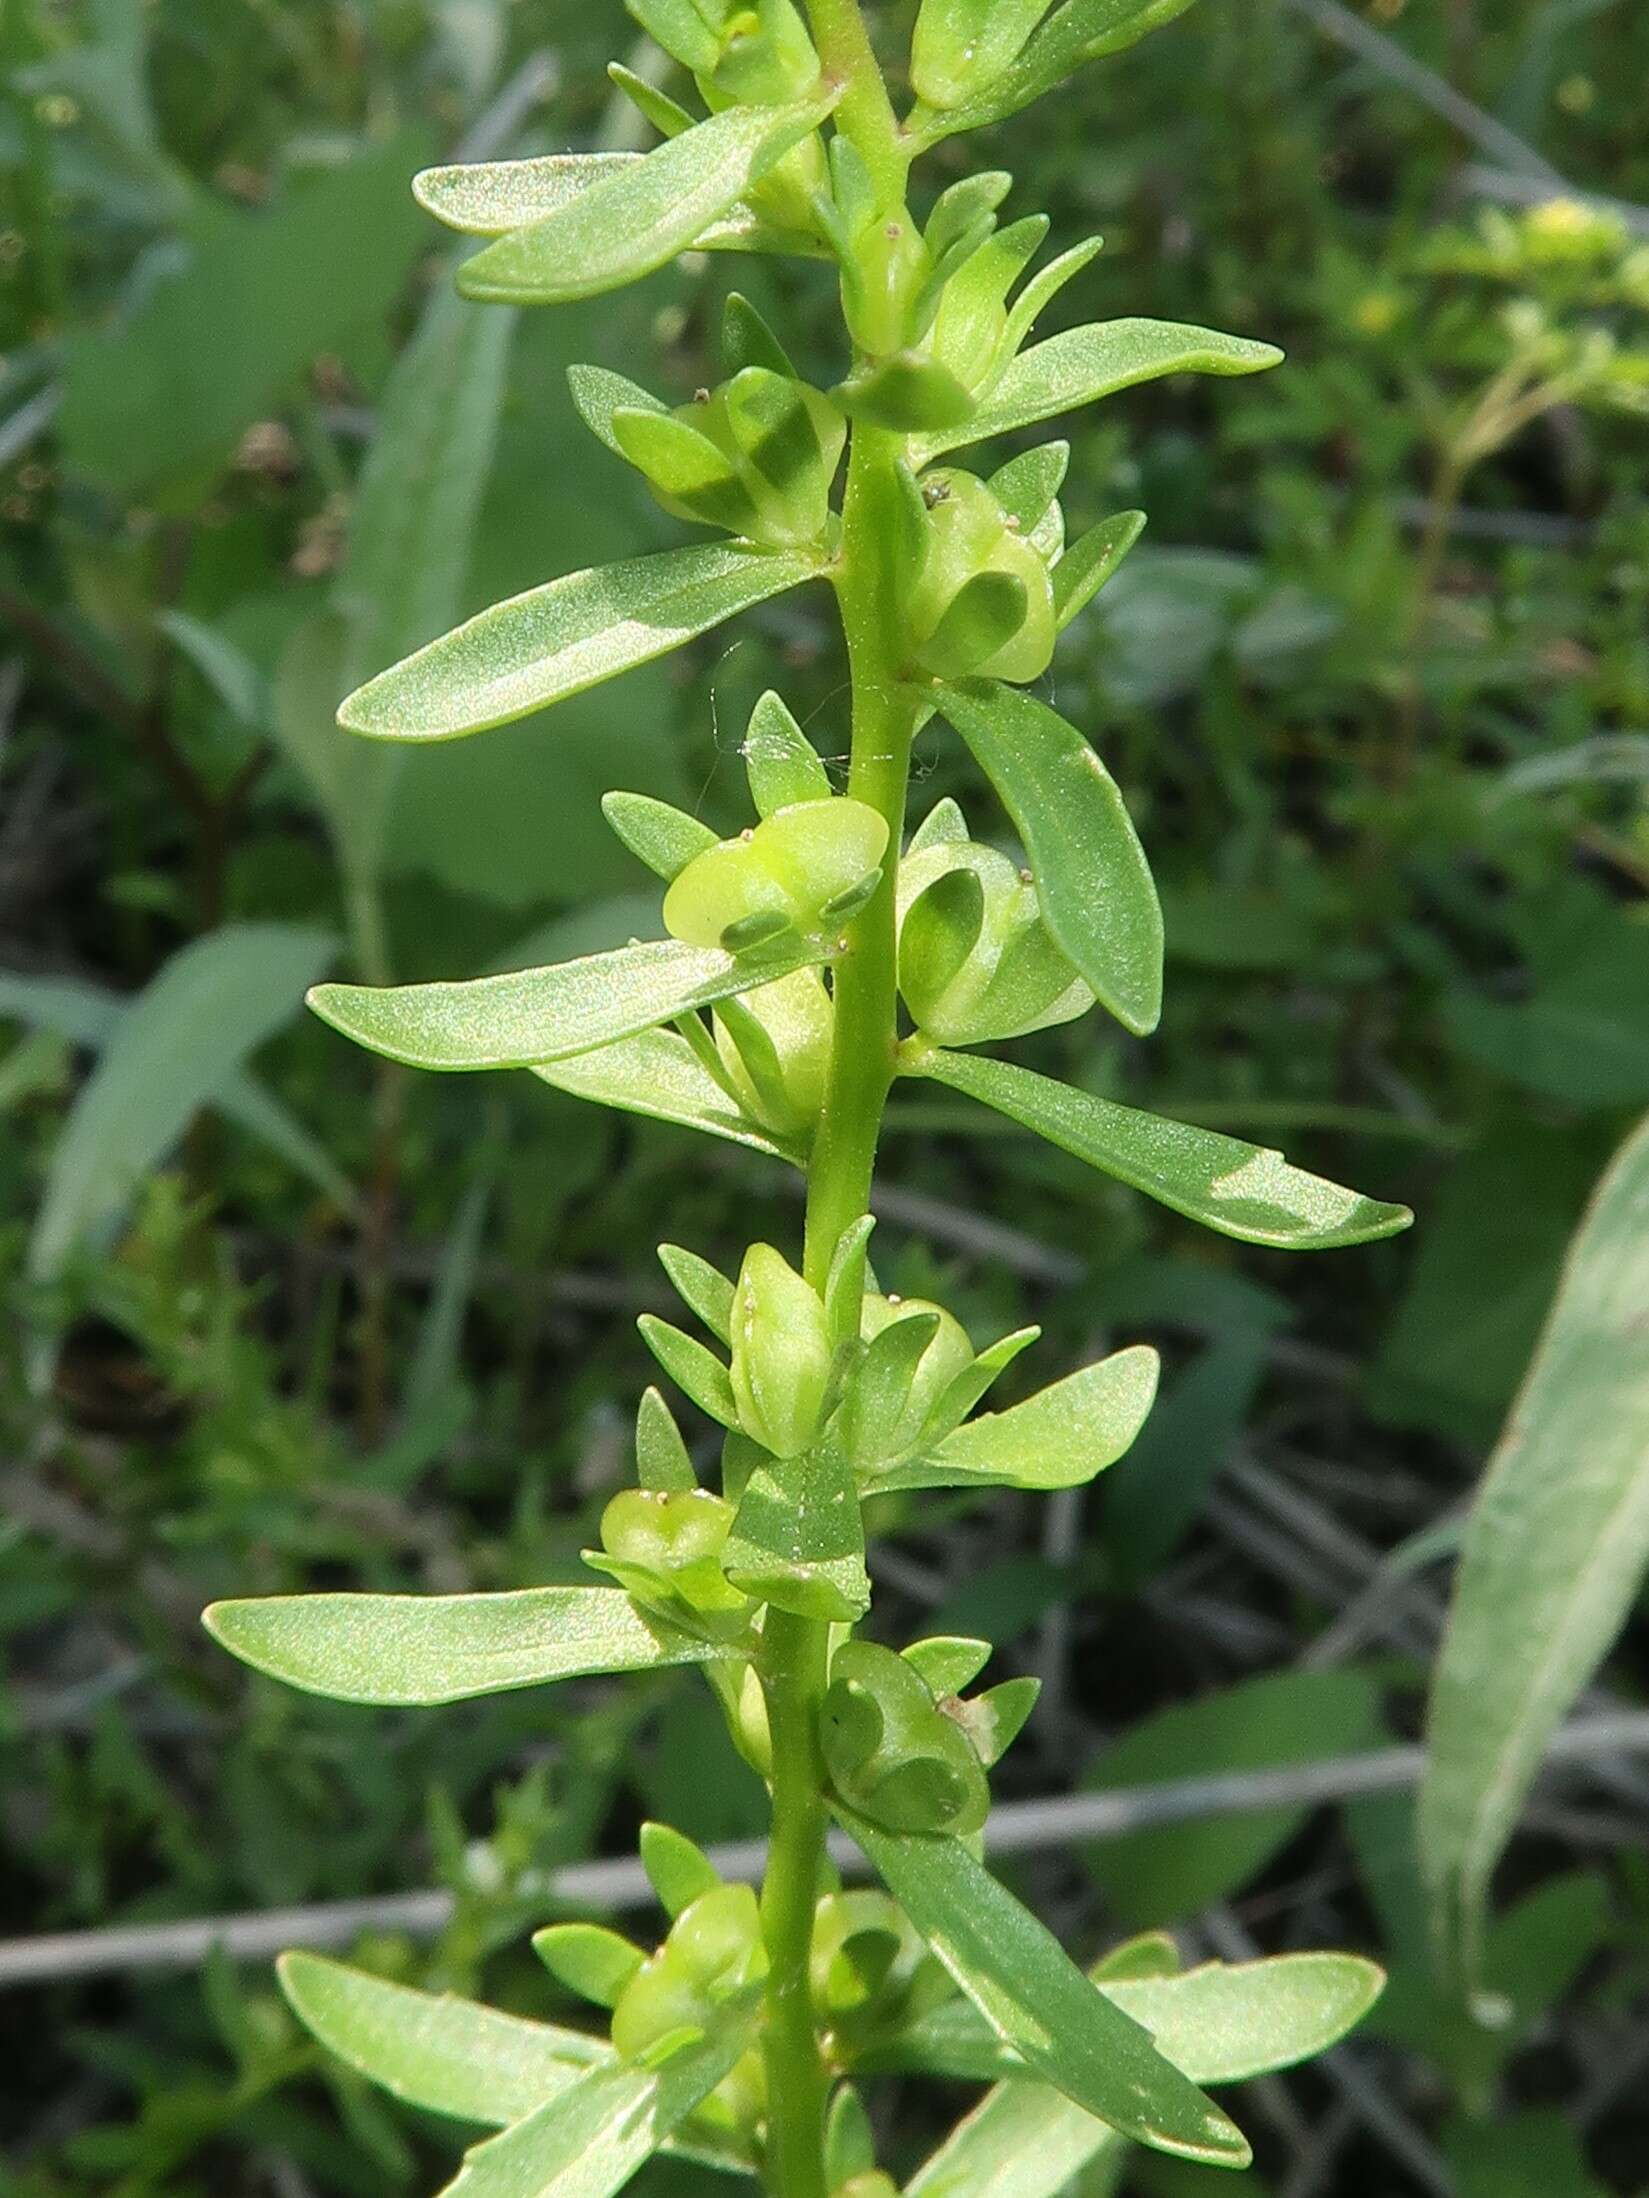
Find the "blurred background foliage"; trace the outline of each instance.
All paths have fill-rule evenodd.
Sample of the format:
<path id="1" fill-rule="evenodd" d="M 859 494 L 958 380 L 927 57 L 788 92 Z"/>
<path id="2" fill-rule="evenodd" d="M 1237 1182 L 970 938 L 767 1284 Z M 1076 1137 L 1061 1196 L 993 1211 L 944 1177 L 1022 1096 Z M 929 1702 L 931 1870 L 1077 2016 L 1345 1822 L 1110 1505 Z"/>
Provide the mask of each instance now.
<path id="1" fill-rule="evenodd" d="M 720 1259 L 799 1218 L 773 1168 L 584 1107 L 527 1076 L 412 1081 L 343 1047 L 297 1007 L 321 970 L 452 976 L 621 941 L 655 913 L 596 805 L 617 784 L 739 822 L 738 730 L 761 688 L 780 683 L 828 754 L 846 746 L 837 643 L 812 597 L 517 728 L 394 761 L 333 743 L 329 712 L 353 681 L 476 607 L 554 573 L 675 538 L 640 487 L 577 426 L 561 377 L 573 358 L 632 368 L 681 397 L 701 381 L 731 262 L 689 263 L 616 300 L 522 318 L 445 301 L 445 252 L 406 189 L 430 157 L 636 142 L 601 73 L 631 32 L 612 0 L 10 0 L 0 15 L 0 1107 L 0 1459 L 0 1936 L 235 1911 L 444 1883 L 457 1907 L 437 1945 L 374 1936 L 362 1959 L 545 2010 L 552 1991 L 518 1943 L 556 1864 L 620 1844 L 652 1812 L 705 1839 L 752 1831 L 757 1800 L 690 1678 L 401 1717 L 323 1706 L 246 1677 L 197 1628 L 211 1596 L 309 1586 L 496 1587 L 567 1577 L 623 1464 L 658 1227 Z M 1466 1501 L 1526 1362 L 1587 1191 L 1649 1092 L 1649 213 L 1649 18 L 1627 0 L 1375 0 L 1355 17 L 1397 53 L 1348 53 L 1309 0 L 1205 0 L 1193 16 L 985 143 L 1065 242 L 1106 232 L 1076 312 L 1189 318 L 1284 343 L 1288 366 L 1255 385 L 1163 384 L 1076 420 L 1072 523 L 1138 503 L 1150 533 L 1055 664 L 1058 702 L 1106 749 L 1164 885 L 1173 983 L 1150 1047 L 1092 1020 L 1028 1049 L 1073 1081 L 1264 1141 L 1421 1214 L 1412 1237 L 1308 1265 L 1210 1239 L 1026 1138 L 951 1140 L 943 1102 L 907 1098 L 888 1136 L 883 1281 L 956 1304 L 978 1337 L 1043 1320 L 1042 1376 L 1110 1335 L 1159 1343 L 1171 1374 L 1145 1438 L 1090 1502 L 973 1501 L 890 1530 L 879 1586 L 890 1624 L 991 1633 L 1049 1692 L 1013 1770 L 1021 1793 L 1310 1760 L 1413 1735 Z M 1256 2103 L 1263 2193 L 1570 2198 L 1649 2189 L 1649 1892 L 1642 1791 L 1628 1776 L 1535 1811 L 1515 1852 L 1487 1962 L 1504 2021 L 1465 2031 L 1429 1988 L 1405 1797 L 1217 1820 L 1018 1866 L 1073 1947 L 1164 1922 L 1209 1951 L 1341 1942 L 1383 1954 L 1396 1980 L 1368 2045 Z M 214 1963 L 0 1995 L 0 2186 L 25 2198 L 356 2198 L 426 2187 L 453 2139 L 318 2061 L 257 1968 Z M 818 272 L 750 261 L 736 271 L 822 379 L 840 374 Z M 1530 149 L 1469 145 L 1388 62 L 1434 67 Z M 936 730 L 922 740 L 918 805 L 953 791 L 990 819 L 961 752 Z M 1128 2189 L 1201 2192 L 1210 2176 L 1157 2160 Z M 1641 1625 L 1608 1671 L 1617 1698 L 1643 1693 Z M 666 2166 L 649 2191 L 704 2188 Z"/>

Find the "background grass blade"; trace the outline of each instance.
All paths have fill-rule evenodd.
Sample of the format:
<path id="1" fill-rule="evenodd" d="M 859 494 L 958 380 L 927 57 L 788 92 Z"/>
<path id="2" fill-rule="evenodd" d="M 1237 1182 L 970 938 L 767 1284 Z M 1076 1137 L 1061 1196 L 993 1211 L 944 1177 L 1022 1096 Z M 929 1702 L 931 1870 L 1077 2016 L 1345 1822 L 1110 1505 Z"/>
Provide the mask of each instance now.
<path id="1" fill-rule="evenodd" d="M 1447 1635 L 1432 1686 L 1428 1727 L 1429 1762 L 1420 1797 L 1417 1831 L 1438 1944 L 1448 1970 L 1469 1986 L 1478 1970 L 1489 1883 L 1551 1734 L 1600 1661 L 1631 1608 L 1649 1553 L 1649 1351 L 1644 1336 L 1649 1293 L 1649 1125 L 1636 1128 L 1603 1178 L 1575 1237 L 1542 1339 L 1476 1501 L 1462 1555 Z"/>

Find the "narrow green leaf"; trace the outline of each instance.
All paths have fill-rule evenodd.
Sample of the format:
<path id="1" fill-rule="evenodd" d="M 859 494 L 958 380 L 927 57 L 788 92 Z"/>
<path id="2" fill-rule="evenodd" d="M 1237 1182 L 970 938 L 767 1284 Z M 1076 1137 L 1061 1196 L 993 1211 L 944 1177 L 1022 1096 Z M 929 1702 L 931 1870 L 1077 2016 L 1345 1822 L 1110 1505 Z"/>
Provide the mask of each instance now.
<path id="1" fill-rule="evenodd" d="M 616 2061 L 591 2066 L 528 2117 L 473 2149 L 440 2198 L 613 2198 L 727 2074 L 749 2045 L 754 2029 L 757 2000 L 754 1992 L 718 2013 L 708 2036 L 675 2052 L 660 2068 L 645 2068 Z"/>
<path id="2" fill-rule="evenodd" d="M 875 1489 L 994 1485 L 1046 1490 L 1083 1484 L 1121 1458 L 1139 1432 L 1154 1401 L 1159 1372 L 1158 1354 L 1148 1346 L 1134 1346 L 1102 1359 L 1001 1413 L 987 1414 L 956 1429 L 926 1455 L 876 1476 Z"/>
<path id="3" fill-rule="evenodd" d="M 1414 1215 L 1406 1207 L 1375 1201 L 1289 1165 L 1279 1152 L 1116 1104 L 1003 1061 L 934 1051 L 912 1065 L 912 1071 L 970 1095 L 1079 1158 L 1223 1235 L 1283 1249 L 1316 1250 L 1359 1244 L 1392 1235 L 1410 1226 Z"/>
<path id="4" fill-rule="evenodd" d="M 920 109 L 913 119 L 913 132 L 924 147 L 956 132 L 974 130 L 1006 117 L 1046 93 L 1086 63 L 1121 51 L 1183 12 L 1192 0 L 1066 0 L 1065 6 L 1030 39 L 1011 64 L 985 80 L 960 103 L 946 110 Z"/>
<path id="5" fill-rule="evenodd" d="M 621 1590 L 569 1585 L 486 1594 L 433 1596 L 342 1593 L 218 1602 L 207 1609 L 202 1621 L 218 1643 L 250 1667 L 309 1693 L 369 1705 L 432 1706 L 572 1677 L 707 1662 L 726 1652 L 643 1617 Z"/>
<path id="6" fill-rule="evenodd" d="M 1145 513 L 1127 511 L 1099 522 L 1071 545 L 1052 573 L 1056 624 L 1061 631 L 1074 620 L 1112 576 L 1146 527 Z"/>
<path id="7" fill-rule="evenodd" d="M 993 2031 L 1016 2051 L 1028 2069 L 1093 2116 L 1149 2146 L 1210 2164 L 1244 2167 L 1252 2155 L 1240 2131 L 1156 2050 L 1148 2034 L 1082 1975 L 1053 1937 L 956 1839 L 882 1831 L 843 1808 L 841 1818 L 929 1946 Z"/>
<path id="8" fill-rule="evenodd" d="M 1438 1944 L 1456 1982 L 1472 1986 L 1480 1969 L 1484 1920 L 1491 1880 L 1551 1734 L 1592 1674 L 1633 1606 L 1649 1556 L 1649 1353 L 1644 1346 L 1644 1308 L 1649 1299 L 1649 1119 L 1632 1132 L 1599 1184 L 1570 1247 L 1555 1299 L 1524 1382 L 1475 1501 L 1458 1570 L 1448 1631 L 1432 1680 L 1426 1773 L 1420 1792 L 1417 1833 Z"/>
<path id="9" fill-rule="evenodd" d="M 659 1121 L 693 1129 L 798 1165 L 802 1154 L 741 1113 L 715 1079 L 700 1064 L 689 1045 L 673 1031 L 653 1029 L 554 1065 L 535 1065 L 532 1072 L 549 1085 L 572 1096 Z"/>
<path id="10" fill-rule="evenodd" d="M 302 1951 L 283 1954 L 276 1967 L 283 1993 L 301 2021 L 328 2051 L 405 2103 L 462 2120 L 498 2126 L 530 2114 L 573 2081 L 583 2068 L 613 2058 L 606 2042 L 576 2031 L 515 2017 L 452 1995 L 435 1995 L 397 1984 L 319 1955 Z"/>
<path id="11" fill-rule="evenodd" d="M 712 1890 L 722 1881 L 699 1845 L 669 1826 L 652 1820 L 643 1824 L 639 1836 L 639 1854 L 644 1869 L 663 1908 L 674 1919 L 703 1894 Z"/>
<path id="12" fill-rule="evenodd" d="M 962 736 L 1004 803 L 1029 853 L 1044 922 L 1058 945 L 1098 998 L 1130 1031 L 1142 1036 L 1155 1028 L 1161 1009 L 1163 933 L 1160 909 L 1147 861 L 1116 785 L 1091 747 L 1064 718 L 1031 695 L 986 680 L 941 686 L 936 696 L 940 711 Z"/>
<path id="13" fill-rule="evenodd" d="M 732 1583 L 784 1610 L 804 1616 L 850 1623 L 863 1616 L 871 1599 L 864 1563 L 865 1545 L 858 1491 L 844 1455 L 828 1441 L 813 1452 L 759 1466 L 750 1476 L 723 1552 L 723 1568 Z"/>
<path id="14" fill-rule="evenodd" d="M 532 1948 L 553 1977 L 570 1991 L 596 2005 L 611 2009 L 646 1957 L 641 1948 L 614 1930 L 585 1921 L 572 1921 L 547 1926 L 533 1935 Z"/>
<path id="15" fill-rule="evenodd" d="M 816 101 L 777 107 L 731 107 L 658 146 L 649 154 L 603 174 L 522 227 L 514 227 L 460 269 L 459 287 L 467 297 L 505 303 L 559 303 L 604 293 L 638 280 L 690 248 L 741 199 L 762 171 L 824 118 L 829 102 Z"/>
<path id="16" fill-rule="evenodd" d="M 318 931 L 277 924 L 232 925 L 181 948 L 137 998 L 125 1007 L 51 1151 L 43 1195 L 30 1237 L 27 1270 L 36 1282 L 55 1278 L 78 1245 L 114 1227 L 138 1183 L 163 1161 L 198 1110 L 231 1084 L 246 1057 L 291 1018 L 304 991 L 334 955 L 335 941 Z"/>
<path id="17" fill-rule="evenodd" d="M 797 554 L 764 552 L 737 543 L 696 545 L 567 575 L 492 607 L 368 682 L 348 697 L 337 714 L 342 728 L 371 738 L 416 741 L 453 739 L 523 717 L 669 652 L 694 636 L 812 577 L 814 564 Z"/>
<path id="18" fill-rule="evenodd" d="M 918 448 L 922 465 L 945 451 L 1023 428 L 1144 382 L 1187 371 L 1233 377 L 1278 365 L 1283 355 L 1275 346 L 1192 325 L 1124 318 L 1065 330 L 1026 350 L 1013 359 L 983 403 L 965 423 L 926 435 Z"/>
<path id="19" fill-rule="evenodd" d="M 823 949 L 793 933 L 739 956 L 670 940 L 641 943 L 545 968 L 467 980 L 388 988 L 333 984 L 316 987 L 309 996 L 310 1005 L 325 1022 L 368 1049 L 418 1068 L 459 1071 L 528 1066 L 568 1060 L 825 959 Z"/>
<path id="20" fill-rule="evenodd" d="M 1286 2068 L 1331 2046 L 1359 2021 L 1380 1991 L 1381 1973 L 1367 1962 L 1340 1955 L 1297 1955 L 1235 1968 L 1211 1965 L 1179 1977 L 1103 1984 L 1107 1997 L 1151 2031 L 1158 2050 L 1194 2082 L 1236 2081 Z M 959 2125 L 906 2186 L 906 2198 L 1059 2198 L 1088 2166 L 1121 2154 L 1125 2140 L 1049 2088 L 1020 2078 L 999 2083 Z M 920 2060 L 920 2042 L 949 2009 L 920 2026 L 912 2039 L 911 2065 L 949 2067 L 942 2049 L 937 2061 Z M 970 2062 L 969 2076 L 985 2063 Z"/>

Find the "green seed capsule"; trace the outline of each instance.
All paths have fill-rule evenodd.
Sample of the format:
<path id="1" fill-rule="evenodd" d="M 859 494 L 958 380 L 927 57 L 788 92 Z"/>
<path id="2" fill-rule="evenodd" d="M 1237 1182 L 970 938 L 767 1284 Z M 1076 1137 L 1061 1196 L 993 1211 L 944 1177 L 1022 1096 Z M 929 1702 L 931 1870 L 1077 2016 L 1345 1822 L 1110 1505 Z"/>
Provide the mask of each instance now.
<path id="1" fill-rule="evenodd" d="M 790 1459 L 806 1449 L 817 1433 L 831 1373 L 832 1354 L 824 1306 L 818 1295 L 773 1247 L 758 1243 L 747 1251 L 736 1288 L 733 1320 L 731 1378 L 744 1432 L 776 1456 Z"/>
<path id="2" fill-rule="evenodd" d="M 1051 577 L 1042 556 L 1015 529 L 984 481 L 958 468 L 925 474 L 921 485 L 927 509 L 927 554 L 908 603 L 909 624 L 919 664 L 939 677 L 989 676 L 1021 684 L 1038 678 L 1051 660 L 1057 630 Z"/>
<path id="3" fill-rule="evenodd" d="M 867 1343 L 890 1327 L 914 1318 L 937 1317 L 938 1328 L 919 1359 L 911 1380 L 907 1402 L 888 1441 L 888 1455 L 902 1455 L 916 1448 L 921 1431 L 955 1379 L 973 1365 L 976 1355 L 963 1326 L 944 1308 L 923 1298 L 891 1299 L 867 1291 L 863 1304 L 861 1334 Z"/>
<path id="4" fill-rule="evenodd" d="M 925 1680 L 906 1660 L 872 1643 L 850 1640 L 837 1650 L 820 1719 L 821 1748 L 832 1783 L 842 1799 L 878 1825 L 896 1831 L 966 1834 L 982 1827 L 989 1808 L 989 1788 L 978 1755 L 961 1729 L 940 1710 Z"/>
<path id="5" fill-rule="evenodd" d="M 809 937 L 831 927 L 824 910 L 861 886 L 877 870 L 887 846 L 888 830 L 885 820 L 867 805 L 840 796 L 784 807 L 740 837 L 720 842 L 689 862 L 673 881 L 665 897 L 663 913 L 666 930 L 686 943 L 708 947 L 724 943 L 727 932 L 756 915 L 774 916 Z"/>
<path id="6" fill-rule="evenodd" d="M 636 1600 L 714 1637 L 734 1638 L 742 1628 L 751 1610 L 750 1599 L 732 1586 L 721 1571 L 720 1556 L 732 1522 L 733 1506 L 703 1489 L 672 1491 L 637 1488 L 623 1490 L 613 1497 L 603 1512 L 599 1536 L 608 1562 L 602 1565 Z"/>
<path id="7" fill-rule="evenodd" d="M 831 1001 L 817 972 L 808 968 L 742 995 L 715 1012 L 712 1019 L 718 1052 L 746 1111 L 766 1127 L 783 1135 L 807 1135 L 813 1130 L 822 1107 L 829 1064 L 832 1024 Z"/>
<path id="8" fill-rule="evenodd" d="M 1049 0 L 924 0 L 913 34 L 910 74 L 913 86 L 923 103 L 943 110 L 962 105 L 972 93 L 991 86 L 1014 61 L 1049 6 Z"/>
<path id="9" fill-rule="evenodd" d="M 689 1905 L 677 1919 L 663 1945 L 640 1967 L 623 1989 L 613 2010 L 612 2041 L 625 2059 L 638 2059 L 679 2028 L 703 2028 L 717 2005 L 766 1970 L 756 1895 L 747 1885 L 716 1884 Z"/>

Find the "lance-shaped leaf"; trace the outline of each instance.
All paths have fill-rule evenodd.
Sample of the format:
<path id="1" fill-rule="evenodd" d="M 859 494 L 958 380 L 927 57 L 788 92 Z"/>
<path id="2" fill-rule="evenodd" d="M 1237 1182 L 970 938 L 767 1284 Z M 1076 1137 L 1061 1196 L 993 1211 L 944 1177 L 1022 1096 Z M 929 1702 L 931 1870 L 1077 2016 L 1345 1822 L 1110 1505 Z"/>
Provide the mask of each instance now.
<path id="1" fill-rule="evenodd" d="M 1008 810 L 1029 854 L 1043 920 L 1059 947 L 1102 1003 L 1134 1034 L 1148 1034 L 1160 1019 L 1164 928 L 1149 866 L 1118 789 L 1095 752 L 1071 725 L 1039 699 L 994 681 L 978 680 L 942 686 L 937 693 L 938 708 L 964 739 Z"/>
<path id="2" fill-rule="evenodd" d="M 252 1668 L 311 1693 L 354 1703 L 390 1706 L 433 1706 L 571 1677 L 646 1670 L 713 1661 L 727 1652 L 642 1615 L 620 1589 L 568 1586 L 468 1595 L 433 1596 L 342 1593 L 226 1601 L 209 1606 L 202 1621 L 219 1644 Z"/>
<path id="3" fill-rule="evenodd" d="M 285 1997 L 307 2029 L 327 2050 L 405 2103 L 459 2119 L 498 2127 L 529 2115 L 572 2082 L 584 2068 L 611 2060 L 613 2050 L 603 2041 L 580 2032 L 517 2017 L 453 1995 L 436 1995 L 394 1983 L 317 1954 L 299 1951 L 282 1955 L 276 1969 Z"/>
<path id="4" fill-rule="evenodd" d="M 1234 2083 L 1297 2064 L 1326 2049 L 1362 2020 L 1384 1987 L 1383 1971 L 1353 1955 L 1308 1953 L 1232 1965 L 1214 1961 L 1180 1973 L 1123 1975 L 1091 1973 L 1105 1997 L 1149 2031 L 1158 2051 L 1198 2084 Z M 898 2038 L 875 2050 L 865 2064 L 879 2070 L 924 2071 L 966 2081 L 992 2081 L 1024 2074 L 1023 2065 L 971 2005 L 953 2000 L 931 2011 Z"/>
<path id="5" fill-rule="evenodd" d="M 760 1988 L 752 1988 L 738 2001 L 717 2012 L 705 2037 L 678 2050 L 656 2069 L 614 2060 L 587 2068 L 528 2117 L 472 2149 L 441 2198 L 612 2198 L 665 2143 L 748 2049 L 754 2030 Z"/>
<path id="6" fill-rule="evenodd" d="M 458 1071 L 527 1066 L 571 1059 L 825 959 L 823 947 L 793 932 L 738 956 L 671 940 L 635 944 L 548 967 L 469 980 L 387 988 L 327 984 L 309 993 L 310 1006 L 331 1026 L 370 1050 L 414 1067 Z"/>
<path id="7" fill-rule="evenodd" d="M 1354 1245 L 1393 1235 L 1413 1222 L 1408 1208 L 1371 1199 L 1290 1165 L 1279 1152 L 1117 1104 L 1006 1062 L 934 1050 L 911 1062 L 911 1072 L 931 1078 L 982 1102 L 1069 1153 L 1196 1221 L 1242 1241 L 1284 1249 L 1315 1250 Z"/>
<path id="8" fill-rule="evenodd" d="M 915 1927 L 994 2032 L 1016 2051 L 1028 2070 L 1098 2119 L 1151 2147 L 1218 2166 L 1244 2167 L 1252 2154 L 1240 2131 L 1155 2048 L 1148 2034 L 1083 1976 L 1050 1933 L 956 1839 L 933 1835 L 888 1833 L 840 1807 L 839 1814 Z"/>
<path id="9" fill-rule="evenodd" d="M 686 1041 L 673 1031 L 654 1029 L 555 1064 L 536 1065 L 532 1072 L 556 1090 L 615 1109 L 692 1129 L 800 1165 L 802 1149 L 789 1145 L 747 1117 L 701 1064 Z"/>
<path id="10" fill-rule="evenodd" d="M 1484 1915 L 1491 1879 L 1551 1735 L 1627 1618 L 1649 1559 L 1649 1358 L 1643 1313 L 1649 1301 L 1649 1125 L 1648 1119 L 1631 1134 L 1605 1174 L 1574 1239 L 1544 1332 L 1475 1503 L 1465 1541 L 1443 1651 L 1433 1677 L 1417 1834 L 1439 1948 L 1456 1983 L 1471 1987 L 1480 1964 Z"/>
<path id="11" fill-rule="evenodd" d="M 1147 381 L 1186 371 L 1225 376 L 1249 374 L 1278 364 L 1283 355 L 1277 347 L 1194 325 L 1131 318 L 1067 329 L 1031 347 L 1012 360 L 975 414 L 959 427 L 939 430 L 921 439 L 919 458 L 924 465 L 941 452 L 1016 430 Z"/>
<path id="12" fill-rule="evenodd" d="M 1047 1490 L 1083 1484 L 1118 1460 L 1134 1441 L 1154 1402 L 1159 1372 L 1158 1354 L 1148 1346 L 1133 1346 L 1089 1366 L 1005 1411 L 984 1415 L 956 1429 L 927 1454 L 875 1476 L 874 1491 L 945 1486 L 995 1485 Z"/>
<path id="13" fill-rule="evenodd" d="M 978 80 L 959 104 L 934 111 L 923 105 L 912 118 L 911 129 L 923 147 L 957 131 L 974 130 L 1006 117 L 1050 90 L 1086 63 L 1121 51 L 1183 12 L 1192 0 L 1069 0 L 1028 42 L 1008 66 Z"/>
<path id="14" fill-rule="evenodd" d="M 635 152 L 562 153 L 517 160 L 447 165 L 425 170 L 413 179 L 413 192 L 425 209 L 450 228 L 464 234 L 501 237 L 549 217 L 595 186 L 638 168 L 646 156 Z M 818 234 L 786 229 L 767 221 L 745 203 L 735 203 L 692 240 L 694 250 L 721 250 L 820 256 L 827 250 Z M 680 109 L 684 124 L 691 128 L 693 119 Z"/>
<path id="15" fill-rule="evenodd" d="M 1348 1955 L 1301 1955 L 1229 1969 L 1214 1965 L 1177 1977 L 1104 1985 L 1108 1997 L 1151 2028 L 1158 2049 L 1186 2075 L 1200 2083 L 1235 2081 L 1285 2068 L 1334 2044 L 1361 2018 L 1380 1990 L 1380 1971 Z M 906 2198 L 1059 2198 L 1091 2164 L 1121 2156 L 1125 2140 L 1047 2087 L 1020 2079 L 1002 2082 L 966 2117 L 906 2186 Z"/>
<path id="16" fill-rule="evenodd" d="M 376 739 L 425 741 L 457 738 L 523 717 L 653 659 L 727 619 L 809 579 L 816 568 L 806 558 L 733 544 L 695 545 L 563 576 L 492 607 L 359 687 L 341 706 L 337 719 L 343 729 Z"/>
<path id="17" fill-rule="evenodd" d="M 823 118 L 829 102 L 815 101 L 776 107 L 733 106 L 597 179 L 525 226 L 513 227 L 459 270 L 459 288 L 469 298 L 506 303 L 558 303 L 605 293 L 640 279 L 688 249 L 740 200 L 766 169 Z"/>
<path id="18" fill-rule="evenodd" d="M 722 1555 L 723 1570 L 737 1587 L 798 1615 L 850 1623 L 863 1616 L 870 1604 L 861 1509 L 854 1477 L 837 1445 L 827 1441 L 809 1453 L 759 1466 L 749 1478 Z"/>

